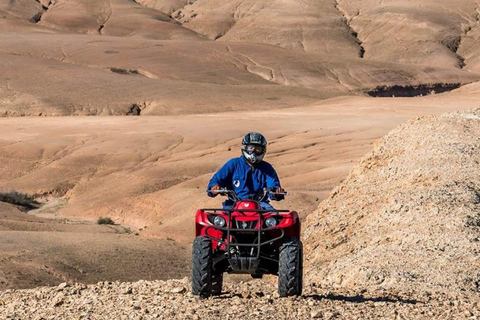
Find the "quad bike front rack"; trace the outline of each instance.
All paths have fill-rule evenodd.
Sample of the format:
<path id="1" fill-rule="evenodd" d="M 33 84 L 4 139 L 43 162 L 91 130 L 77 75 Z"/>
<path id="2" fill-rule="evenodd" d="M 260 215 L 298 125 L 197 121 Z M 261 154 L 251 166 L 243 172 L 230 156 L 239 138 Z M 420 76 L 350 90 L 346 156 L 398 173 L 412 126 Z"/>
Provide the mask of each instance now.
<path id="1" fill-rule="evenodd" d="M 226 254 L 218 257 L 212 262 L 215 264 L 222 260 L 226 259 L 230 260 L 230 264 L 235 271 L 255 271 L 258 267 L 260 258 L 278 262 L 278 260 L 268 256 L 261 255 L 261 247 L 283 238 L 285 234 L 284 229 L 277 227 L 273 227 L 263 228 L 263 213 L 270 213 L 291 212 L 288 210 L 283 210 L 241 209 L 202 209 L 202 211 L 215 214 L 220 212 L 228 215 L 227 227 L 221 227 L 214 225 L 205 227 L 205 236 L 218 243 L 226 246 Z M 234 228 L 233 225 L 232 212 L 238 212 L 242 213 L 247 212 L 251 212 L 258 213 L 257 228 Z M 231 242 L 229 241 L 231 235 L 237 233 L 257 233 L 257 237 L 254 243 Z M 231 247 L 247 247 L 256 248 L 256 256 L 244 257 L 232 256 Z M 263 231 L 272 231 L 275 230 L 280 230 L 280 235 L 262 242 L 261 237 Z M 226 232 L 226 241 L 207 234 L 209 229 L 222 230 L 220 231 Z"/>

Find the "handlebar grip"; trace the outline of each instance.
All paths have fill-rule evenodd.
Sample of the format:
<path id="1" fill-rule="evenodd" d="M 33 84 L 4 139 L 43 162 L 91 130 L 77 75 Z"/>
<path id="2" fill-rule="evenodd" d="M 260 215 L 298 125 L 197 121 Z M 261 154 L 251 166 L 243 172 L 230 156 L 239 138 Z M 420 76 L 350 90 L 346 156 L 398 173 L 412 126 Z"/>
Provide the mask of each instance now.
<path id="1" fill-rule="evenodd" d="M 234 191 L 226 189 L 225 189 L 210 189 L 205 191 L 208 193 L 209 192 L 211 193 L 215 193 L 223 195 L 228 194 Z"/>

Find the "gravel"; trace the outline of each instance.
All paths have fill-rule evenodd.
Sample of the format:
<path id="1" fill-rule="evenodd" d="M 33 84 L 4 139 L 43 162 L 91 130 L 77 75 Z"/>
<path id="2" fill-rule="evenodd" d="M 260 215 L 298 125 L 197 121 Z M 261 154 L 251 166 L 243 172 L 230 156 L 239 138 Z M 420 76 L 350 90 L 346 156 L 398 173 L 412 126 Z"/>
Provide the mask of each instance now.
<path id="1" fill-rule="evenodd" d="M 480 319 L 478 296 L 471 293 L 458 293 L 452 296 L 441 292 L 423 292 L 420 296 L 411 292 L 397 293 L 385 290 L 357 292 L 352 290 L 324 288 L 312 284 L 305 287 L 304 293 L 302 297 L 279 298 L 276 289 L 276 284 L 268 279 L 226 284 L 221 295 L 205 299 L 201 299 L 191 294 L 189 278 L 179 280 L 124 282 L 101 282 L 92 285 L 74 284 L 62 284 L 57 287 L 42 287 L 24 290 L 7 290 L 0 294 L 0 319 L 174 319 L 208 319 L 212 318 L 229 319 L 411 319 Z"/>
<path id="2" fill-rule="evenodd" d="M 329 198 L 320 205 L 319 209 L 308 217 L 304 233 L 306 256 L 306 280 L 328 287 L 356 289 L 390 289 L 406 291 L 466 291 L 480 293 L 480 197 L 480 108 L 432 117 L 416 118 L 402 125 L 377 142 L 373 151 L 365 156 L 342 184 L 333 190 Z"/>

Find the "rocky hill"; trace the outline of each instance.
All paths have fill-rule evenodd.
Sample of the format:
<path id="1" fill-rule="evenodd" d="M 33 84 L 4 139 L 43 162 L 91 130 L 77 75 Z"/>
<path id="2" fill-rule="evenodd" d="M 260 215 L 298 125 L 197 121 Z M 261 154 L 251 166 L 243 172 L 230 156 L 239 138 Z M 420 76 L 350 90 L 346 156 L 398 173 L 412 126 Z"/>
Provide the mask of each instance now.
<path id="1" fill-rule="evenodd" d="M 308 251 L 306 277 L 307 281 L 330 287 L 353 288 L 360 289 L 379 288 L 422 292 L 436 290 L 450 290 L 480 292 L 480 263 L 478 257 L 480 250 L 480 108 L 472 110 L 445 114 L 439 117 L 416 118 L 401 126 L 377 142 L 373 152 L 364 157 L 343 183 L 333 190 L 329 198 L 323 202 L 317 211 L 308 217 L 304 237 Z"/>

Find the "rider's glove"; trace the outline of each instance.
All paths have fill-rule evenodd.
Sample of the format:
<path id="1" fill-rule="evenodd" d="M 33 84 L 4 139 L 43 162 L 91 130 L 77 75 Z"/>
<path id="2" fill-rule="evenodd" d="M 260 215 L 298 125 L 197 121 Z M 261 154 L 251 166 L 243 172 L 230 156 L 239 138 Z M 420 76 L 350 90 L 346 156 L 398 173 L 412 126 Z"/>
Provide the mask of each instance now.
<path id="1" fill-rule="evenodd" d="M 284 199 L 285 197 L 285 195 L 283 194 L 274 194 L 273 197 L 274 200 L 279 201 Z M 285 193 L 285 190 L 282 188 L 277 188 L 273 191 L 275 191 L 275 193 Z"/>
<path id="2" fill-rule="evenodd" d="M 211 186 L 210 193 L 215 196 L 219 194 L 221 189 L 222 188 L 218 185 L 214 185 L 212 188 Z"/>

